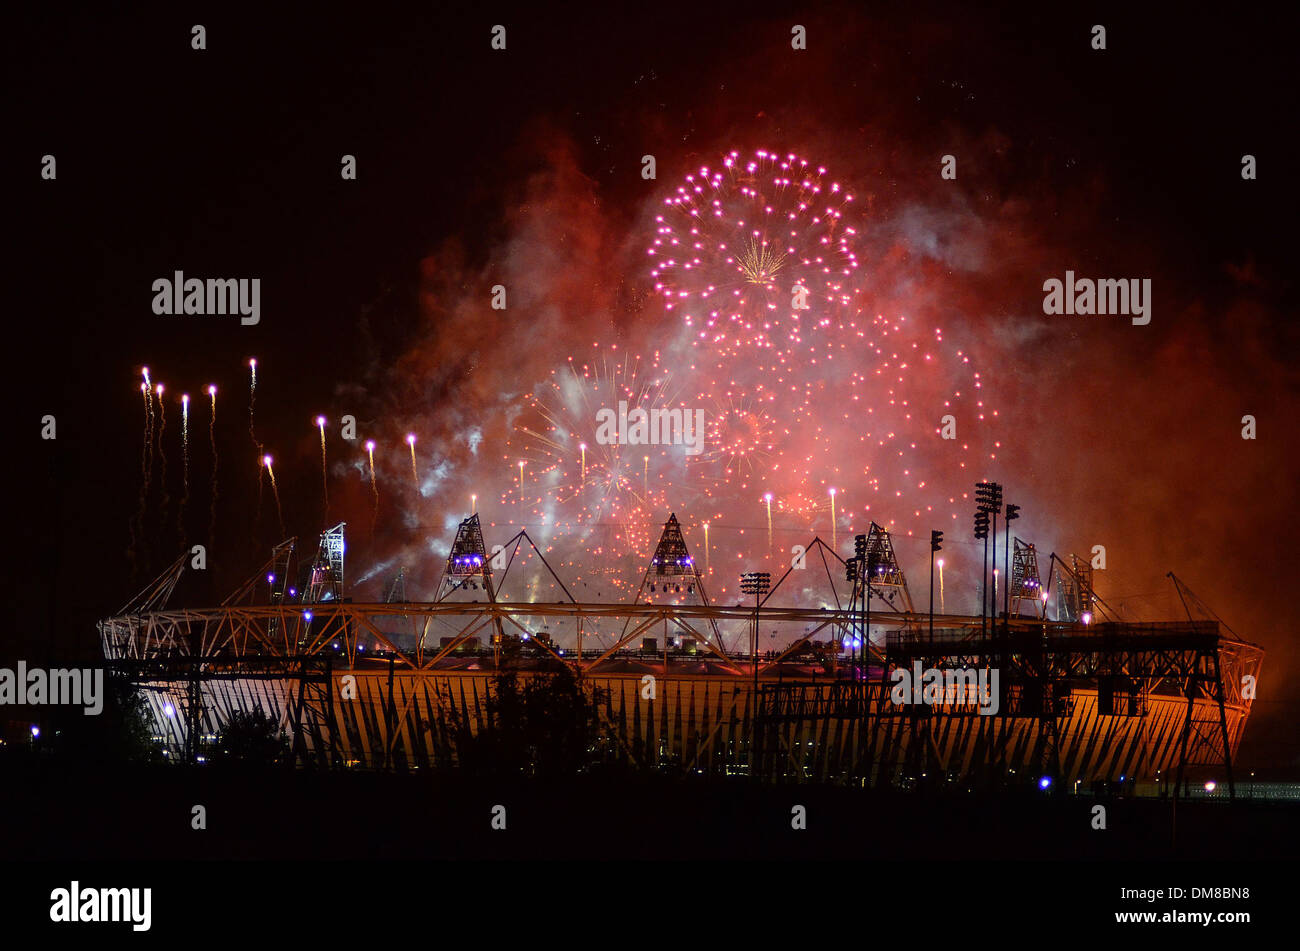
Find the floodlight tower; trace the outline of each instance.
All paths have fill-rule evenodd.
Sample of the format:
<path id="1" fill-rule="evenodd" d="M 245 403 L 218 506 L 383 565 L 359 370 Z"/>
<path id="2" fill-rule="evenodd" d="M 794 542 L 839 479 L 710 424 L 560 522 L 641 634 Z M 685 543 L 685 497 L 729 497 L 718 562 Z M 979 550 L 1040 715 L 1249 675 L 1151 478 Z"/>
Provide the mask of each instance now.
<path id="1" fill-rule="evenodd" d="M 1012 542 L 1010 532 L 1010 523 L 1019 517 L 1020 506 L 1007 503 L 1005 511 L 1005 527 L 1006 537 L 1004 545 L 1004 572 L 1003 576 L 1004 598 L 1004 607 L 1003 618 L 1009 618 L 1010 593 L 1011 587 L 1010 563 Z"/>
<path id="2" fill-rule="evenodd" d="M 755 598 L 755 609 L 751 656 L 753 668 L 753 707 L 751 719 L 751 772 L 757 778 L 758 773 L 757 750 L 759 705 L 758 676 L 759 611 L 762 597 L 771 590 L 771 577 L 769 572 L 747 572 L 742 574 L 740 581 L 743 594 L 752 594 Z"/>
<path id="3" fill-rule="evenodd" d="M 981 633 L 985 633 L 985 612 L 987 597 L 987 559 L 988 551 L 989 513 L 981 508 L 977 510 L 974 516 L 974 539 L 979 540 L 984 540 L 984 555 L 981 568 Z"/>
<path id="4" fill-rule="evenodd" d="M 933 620 L 934 596 L 934 572 L 935 554 L 942 550 L 943 531 L 931 531 L 930 558 L 930 583 L 929 606 L 929 640 L 933 643 L 934 624 Z"/>

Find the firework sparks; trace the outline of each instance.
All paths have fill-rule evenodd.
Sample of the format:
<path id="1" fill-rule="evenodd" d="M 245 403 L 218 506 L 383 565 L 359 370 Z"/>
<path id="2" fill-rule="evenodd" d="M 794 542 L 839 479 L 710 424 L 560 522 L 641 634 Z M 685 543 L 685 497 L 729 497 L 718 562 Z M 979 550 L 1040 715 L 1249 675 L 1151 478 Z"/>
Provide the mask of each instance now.
<path id="1" fill-rule="evenodd" d="M 836 496 L 836 489 L 832 486 L 829 490 L 831 510 L 832 544 L 832 550 L 837 550 L 837 524 L 835 504 Z"/>
<path id="2" fill-rule="evenodd" d="M 376 445 L 373 440 L 368 440 L 365 445 L 367 451 L 369 464 L 369 478 L 372 491 L 373 502 L 372 519 L 372 523 L 371 527 L 373 535 L 375 525 L 377 521 L 377 516 L 379 501 L 373 453 Z"/>
<path id="3" fill-rule="evenodd" d="M 937 418 L 961 408 L 979 425 L 996 420 L 998 411 L 987 407 L 967 353 L 947 347 L 941 330 L 867 310 L 869 281 L 858 250 L 862 229 L 850 189 L 828 178 L 825 169 L 793 154 L 761 151 L 745 156 L 732 151 L 716 166 L 695 169 L 665 198 L 646 244 L 651 286 L 667 314 L 676 318 L 695 357 L 683 375 L 699 406 L 709 407 L 706 450 L 690 462 L 692 480 L 709 499 L 737 503 L 761 483 L 770 487 L 782 513 L 814 529 L 817 517 L 832 508 L 832 541 L 837 545 L 839 504 L 826 490 L 827 480 L 851 479 L 865 489 L 864 504 L 854 515 L 868 515 L 874 502 L 888 500 L 895 517 L 927 518 L 940 506 L 956 517 L 956 494 L 920 475 L 938 463 L 946 469 L 966 469 L 965 456 L 979 445 L 964 441 L 937 459 L 930 437 Z"/>
<path id="4" fill-rule="evenodd" d="M 150 476 L 152 465 L 153 417 L 152 395 L 153 390 L 148 367 L 142 367 L 143 376 L 142 391 L 145 407 L 145 455 L 148 460 L 144 463 L 146 468 L 145 477 L 147 482 Z"/>
<path id="5" fill-rule="evenodd" d="M 151 393 L 147 366 L 143 370 L 144 378 L 140 385 L 143 402 L 143 436 L 141 452 L 141 483 L 137 513 L 130 524 L 131 538 L 130 552 L 133 563 L 137 557 L 138 539 L 143 530 L 143 526 L 151 477 L 152 420 Z"/>
<path id="6" fill-rule="evenodd" d="M 169 500 L 167 488 L 167 462 L 164 442 L 166 426 L 165 404 L 163 400 L 164 388 L 163 384 L 157 383 L 156 389 L 159 411 L 159 423 L 157 437 L 157 453 L 160 464 L 160 484 L 162 493 L 159 514 L 161 520 L 166 524 L 166 511 Z"/>
<path id="7" fill-rule="evenodd" d="M 260 448 L 255 432 L 255 418 L 254 420 L 257 382 L 257 362 L 255 358 L 250 358 L 249 362 L 250 374 L 249 399 L 249 430 L 250 438 L 254 444 Z"/>
<path id="8" fill-rule="evenodd" d="M 746 282 L 753 284 L 766 285 L 771 283 L 784 262 L 787 255 L 776 243 L 765 238 L 760 238 L 757 234 L 751 237 L 748 245 L 738 258 L 737 264 Z"/>
<path id="9" fill-rule="evenodd" d="M 182 432 L 183 492 L 178 509 L 178 520 L 177 527 L 182 546 L 185 540 L 184 523 L 184 515 L 189 496 L 189 440 L 188 436 L 189 406 L 190 399 L 188 394 L 181 394 L 182 418 L 181 422 Z"/>
<path id="10" fill-rule="evenodd" d="M 328 521 L 329 502 L 328 483 L 328 477 L 325 430 L 326 420 L 324 416 L 316 416 L 315 423 L 319 431 L 319 436 L 321 459 L 323 502 L 325 513 L 325 520 Z"/>
<path id="11" fill-rule="evenodd" d="M 938 558 L 937 564 L 939 575 L 940 611 L 941 614 L 946 614 L 946 608 L 944 584 L 944 559 Z"/>
<path id="12" fill-rule="evenodd" d="M 282 515 L 280 499 L 273 466 L 273 461 L 271 455 L 264 455 L 262 458 L 263 464 L 267 472 L 272 490 L 276 506 L 277 516 L 281 538 L 286 534 Z"/>
<path id="13" fill-rule="evenodd" d="M 639 550 L 648 546 L 667 505 L 661 487 L 679 481 L 687 458 L 678 447 L 663 447 L 647 457 L 644 446 L 622 444 L 601 434 L 597 413 L 644 410 L 648 413 L 674 404 L 670 374 L 660 369 L 658 353 L 646 357 L 617 353 L 611 346 L 585 362 L 571 358 L 528 396 L 508 444 L 506 458 L 524 463 L 514 489 L 501 497 L 520 525 L 543 526 L 548 537 L 564 536 L 607 560 L 611 548 Z M 624 585 L 619 569 L 609 568 L 610 584 Z M 573 567 L 586 571 L 593 559 L 575 560 Z"/>
<path id="14" fill-rule="evenodd" d="M 773 527 L 771 506 L 772 504 L 773 496 L 771 492 L 764 494 L 764 501 L 766 505 L 767 525 L 767 536 L 769 552 L 771 551 L 773 540 Z"/>
<path id="15" fill-rule="evenodd" d="M 765 152 L 746 159 L 733 152 L 714 171 L 699 170 L 659 208 L 660 218 L 645 237 L 654 302 L 675 318 L 638 355 L 602 337 L 530 386 L 509 410 L 505 444 L 459 485 L 497 493 L 489 509 L 495 529 L 526 527 L 541 545 L 556 545 L 555 569 L 577 574 L 593 596 L 632 589 L 665 517 L 675 508 L 686 530 L 703 528 L 706 570 L 711 575 L 711 537 L 730 558 L 762 558 L 762 534 L 751 504 L 757 496 L 765 503 L 767 556 L 776 553 L 774 506 L 782 516 L 782 547 L 823 531 L 829 513 L 833 548 L 838 548 L 838 518 L 844 515 L 848 536 L 874 517 L 898 526 L 898 534 L 965 509 L 960 490 L 930 474 L 949 471 L 967 484 L 966 466 L 990 458 L 987 424 L 997 420 L 967 353 L 946 343 L 941 328 L 899 314 L 889 295 L 876 299 L 858 236 L 866 229 L 848 190 L 802 159 Z M 698 455 L 668 441 L 634 444 L 600 435 L 597 412 L 678 409 L 704 412 L 704 445 Z M 150 380 L 144 390 L 146 441 L 141 464 L 147 479 L 152 474 L 155 425 Z M 970 421 L 958 442 L 933 438 L 940 418 L 950 412 Z M 322 491 L 328 515 L 328 457 L 322 416 L 315 418 L 321 442 Z M 255 425 L 256 359 L 249 359 L 249 433 L 257 446 Z M 376 520 L 379 504 L 373 441 L 365 443 Z M 420 474 L 413 433 L 407 435 L 412 482 L 419 493 Z M 272 474 L 265 464 L 259 467 L 259 516 L 263 480 Z M 851 486 L 852 507 L 837 493 Z"/>
<path id="16" fill-rule="evenodd" d="M 406 439 L 410 452 L 410 460 L 413 485 L 417 494 L 419 493 L 420 489 L 415 450 L 415 446 L 416 438 L 414 434 L 408 434 Z"/>
<path id="17" fill-rule="evenodd" d="M 856 308 L 858 271 L 857 230 L 843 220 L 853 195 L 824 177 L 826 171 L 797 156 L 760 151 L 747 158 L 734 151 L 723 159 L 721 168 L 702 167 L 665 199 L 649 254 L 654 291 L 664 299 L 667 311 L 677 313 L 698 339 L 721 352 L 803 343 L 807 323 L 819 329 L 837 323 Z"/>
<path id="18" fill-rule="evenodd" d="M 210 400 L 209 440 L 212 459 L 210 501 L 210 521 L 208 537 L 208 548 L 214 547 L 215 542 L 216 508 L 218 493 L 218 457 L 215 436 L 216 402 L 217 387 L 210 384 L 207 390 Z"/>

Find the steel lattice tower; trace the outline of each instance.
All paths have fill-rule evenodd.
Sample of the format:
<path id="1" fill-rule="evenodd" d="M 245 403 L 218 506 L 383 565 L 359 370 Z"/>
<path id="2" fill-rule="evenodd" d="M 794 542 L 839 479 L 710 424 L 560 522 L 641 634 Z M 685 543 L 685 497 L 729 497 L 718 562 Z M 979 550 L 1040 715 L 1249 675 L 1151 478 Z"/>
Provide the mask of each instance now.
<path id="1" fill-rule="evenodd" d="M 318 551 L 311 566 L 308 583 L 303 599 L 303 603 L 317 603 L 342 600 L 344 589 L 344 554 L 345 548 L 344 533 L 346 523 L 340 522 L 335 526 L 321 533 Z"/>
<path id="2" fill-rule="evenodd" d="M 1042 616 L 1046 609 L 1046 603 L 1042 597 L 1042 584 L 1038 566 L 1035 546 L 1016 538 L 1014 544 L 1010 595 L 1012 616 L 1019 616 L 1022 602 L 1030 602 L 1033 609 L 1031 613 Z"/>

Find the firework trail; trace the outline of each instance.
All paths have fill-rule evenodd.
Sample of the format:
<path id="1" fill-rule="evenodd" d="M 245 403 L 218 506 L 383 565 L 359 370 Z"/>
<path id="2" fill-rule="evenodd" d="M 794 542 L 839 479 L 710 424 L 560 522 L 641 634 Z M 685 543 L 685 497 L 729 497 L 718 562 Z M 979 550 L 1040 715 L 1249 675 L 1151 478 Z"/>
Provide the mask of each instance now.
<path id="1" fill-rule="evenodd" d="M 182 437 L 183 459 L 183 493 L 178 508 L 178 535 L 183 548 L 185 540 L 184 516 L 189 496 L 189 447 L 188 430 L 189 408 L 189 394 L 182 394 Z"/>
<path id="2" fill-rule="evenodd" d="M 414 434 L 408 434 L 406 438 L 410 452 L 411 469 L 414 489 L 418 495 L 420 490 L 415 451 L 415 444 L 416 438 Z"/>
<path id="3" fill-rule="evenodd" d="M 210 399 L 209 440 L 212 459 L 210 507 L 210 522 L 207 542 L 210 550 L 215 544 L 216 507 L 218 494 L 218 459 L 215 435 L 216 397 L 216 385 L 209 385 L 208 392 Z"/>
<path id="4" fill-rule="evenodd" d="M 937 562 L 939 577 L 940 609 L 940 614 L 946 614 L 946 603 L 944 589 L 944 576 L 943 572 L 944 564 L 944 559 L 940 558 Z"/>
<path id="5" fill-rule="evenodd" d="M 142 461 L 146 483 L 150 482 L 152 469 L 153 410 L 152 399 L 153 388 L 148 368 L 144 366 L 143 371 L 142 393 L 145 406 L 145 444 L 142 454 Z"/>
<path id="6" fill-rule="evenodd" d="M 773 497 L 772 493 L 766 493 L 763 498 L 766 504 L 767 522 L 767 533 L 769 553 L 771 552 L 773 537 L 773 528 L 771 506 Z"/>
<path id="7" fill-rule="evenodd" d="M 160 477 L 161 497 L 159 517 L 161 522 L 165 524 L 166 518 L 166 511 L 169 501 L 169 496 L 167 490 L 167 462 L 164 442 L 166 426 L 165 404 L 163 400 L 164 386 L 160 382 L 156 387 L 156 394 L 158 398 L 159 414 L 159 421 L 157 445 L 157 452 L 160 463 Z"/>
<path id="8" fill-rule="evenodd" d="M 257 550 L 261 512 L 263 501 L 265 465 L 261 461 L 263 448 L 259 443 L 258 447 L 258 486 L 255 516 L 252 528 L 252 534 L 253 548 Z"/>
<path id="9" fill-rule="evenodd" d="M 327 463 L 325 431 L 326 418 L 318 415 L 315 422 L 319 430 L 320 441 L 323 501 L 326 519 L 328 521 L 329 500 L 328 491 Z"/>
<path id="10" fill-rule="evenodd" d="M 250 372 L 249 405 L 249 431 L 250 437 L 255 446 L 257 446 L 260 452 L 261 446 L 258 442 L 255 432 L 254 415 L 256 394 L 257 378 L 256 370 L 257 362 L 255 358 L 250 358 L 249 362 Z"/>
<path id="11" fill-rule="evenodd" d="M 832 541 L 832 551 L 837 550 L 837 529 L 835 504 L 836 494 L 836 490 L 833 486 L 829 491 L 831 503 Z"/>
<path id="12" fill-rule="evenodd" d="M 268 475 L 275 502 L 280 533 L 280 537 L 284 538 L 285 532 L 278 489 L 272 464 L 273 461 L 271 455 L 264 455 L 262 460 Z"/>
<path id="13" fill-rule="evenodd" d="M 369 463 L 369 478 L 372 491 L 373 503 L 371 534 L 373 535 L 377 519 L 379 501 L 373 455 L 375 444 L 374 440 L 370 440 L 365 443 L 368 455 Z"/>
<path id="14" fill-rule="evenodd" d="M 132 562 L 136 561 L 138 554 L 139 537 L 143 532 L 143 526 L 150 483 L 150 452 L 152 440 L 152 425 L 151 394 L 147 366 L 143 370 L 144 379 L 140 386 L 143 402 L 143 436 L 141 454 L 141 482 L 138 511 L 130 523 L 131 541 L 129 552 Z"/>

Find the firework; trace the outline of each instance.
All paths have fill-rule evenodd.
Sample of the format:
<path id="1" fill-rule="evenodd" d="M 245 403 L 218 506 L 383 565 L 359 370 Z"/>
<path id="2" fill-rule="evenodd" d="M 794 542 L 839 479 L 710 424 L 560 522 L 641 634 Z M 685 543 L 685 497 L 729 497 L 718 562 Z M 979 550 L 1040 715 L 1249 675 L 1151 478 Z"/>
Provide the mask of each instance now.
<path id="1" fill-rule="evenodd" d="M 260 448 L 255 432 L 254 418 L 257 382 L 257 362 L 255 358 L 250 358 L 249 362 L 250 374 L 249 399 L 249 430 L 250 438 L 254 444 Z"/>
<path id="2" fill-rule="evenodd" d="M 744 156 L 733 151 L 716 166 L 696 169 L 664 199 L 646 243 L 650 283 L 692 357 L 682 376 L 699 406 L 709 407 L 706 451 L 692 461 L 689 480 L 709 498 L 736 504 L 761 482 L 770 487 L 784 517 L 814 528 L 816 517 L 832 508 L 833 542 L 837 542 L 838 515 L 869 517 L 873 504 L 888 503 L 892 517 L 929 518 L 940 506 L 956 518 L 954 487 L 928 483 L 924 471 L 966 469 L 965 455 L 980 451 L 971 440 L 943 448 L 932 437 L 943 414 L 961 411 L 976 424 L 966 435 L 980 438 L 979 427 L 999 415 L 986 407 L 967 353 L 947 347 L 941 330 L 875 311 L 860 247 L 863 228 L 849 189 L 828 178 L 825 169 L 792 154 L 763 151 Z M 863 506 L 855 512 L 842 512 L 826 485 L 847 479 L 864 486 Z"/>
<path id="3" fill-rule="evenodd" d="M 641 550 L 653 542 L 651 536 L 666 515 L 668 500 L 659 487 L 682 482 L 686 458 L 680 447 L 656 446 L 647 457 L 645 445 L 622 445 L 601 436 L 597 415 L 600 410 L 616 411 L 624 403 L 628 412 L 669 408 L 676 391 L 670 375 L 660 368 L 657 352 L 645 358 L 616 352 L 612 346 L 583 361 L 571 358 L 527 397 L 508 445 L 506 458 L 522 464 L 514 490 L 502 496 L 518 524 L 544 528 L 548 536 L 572 539 L 607 558 L 610 548 Z"/>
<path id="4" fill-rule="evenodd" d="M 415 444 L 416 438 L 414 434 L 408 434 L 406 439 L 410 452 L 410 459 L 413 485 L 418 495 L 420 490 L 415 451 Z"/>
<path id="5" fill-rule="evenodd" d="M 181 423 L 182 429 L 183 494 L 178 507 L 178 518 L 177 527 L 182 546 L 184 543 L 184 514 L 189 496 L 189 449 L 188 430 L 189 408 L 189 394 L 182 394 L 182 419 Z"/>
<path id="6" fill-rule="evenodd" d="M 281 538 L 286 534 L 282 514 L 280 500 L 278 493 L 278 488 L 272 463 L 274 462 L 269 454 L 262 457 L 262 461 L 268 475 L 276 506 L 277 516 Z"/>
<path id="7" fill-rule="evenodd" d="M 148 367 L 142 367 L 143 376 L 142 391 L 145 407 L 145 449 L 144 456 L 148 458 L 145 464 L 145 475 L 146 483 L 149 479 L 152 465 L 153 417 L 152 397 L 153 389 L 150 378 Z"/>
<path id="8" fill-rule="evenodd" d="M 903 313 L 892 279 L 888 298 L 877 298 L 871 281 L 882 273 L 859 236 L 869 232 L 850 192 L 810 162 L 763 152 L 743 159 L 734 153 L 714 171 L 696 171 L 681 189 L 674 184 L 641 247 L 650 249 L 651 300 L 671 315 L 638 351 L 594 339 L 547 375 L 527 382 L 518 403 L 507 408 L 505 441 L 459 484 L 492 497 L 484 532 L 527 528 L 558 572 L 598 600 L 634 591 L 665 518 L 675 510 L 686 533 L 703 529 L 706 570 L 711 575 L 711 538 L 728 560 L 763 559 L 763 525 L 752 501 L 762 499 L 768 555 L 824 531 L 828 515 L 835 549 L 841 515 L 849 536 L 875 518 L 902 537 L 963 514 L 970 468 L 991 458 L 997 410 L 987 403 L 969 354 L 946 341 L 947 330 Z M 679 445 L 622 444 L 600 436 L 597 411 L 628 409 L 704 410 L 704 451 L 691 455 Z M 154 425 L 151 383 L 146 383 L 144 476 L 151 478 Z M 249 434 L 263 455 L 254 424 L 257 360 L 249 359 Z M 951 412 L 963 422 L 960 441 L 938 439 L 940 419 Z M 318 417 L 323 497 L 328 510 L 328 458 L 322 417 Z M 407 437 L 412 481 L 418 493 L 420 478 L 413 433 Z M 370 441 L 367 470 L 377 519 L 377 471 Z M 273 475 L 265 464 L 259 467 L 259 515 L 263 480 Z M 782 546 L 775 545 L 775 514 L 781 514 Z M 722 561 L 719 575 L 735 578 Z"/>
<path id="9" fill-rule="evenodd" d="M 166 511 L 169 500 L 167 488 L 167 462 L 164 443 L 166 424 L 165 404 L 163 400 L 164 388 L 163 384 L 157 383 L 156 389 L 159 411 L 159 422 L 157 434 L 157 454 L 160 464 L 160 474 L 161 498 L 159 514 L 165 525 Z"/>
<path id="10" fill-rule="evenodd" d="M 689 174 L 673 194 L 664 199 L 649 252 L 653 289 L 663 300 L 667 312 L 678 315 L 700 344 L 721 355 L 748 349 L 801 345 L 811 331 L 838 327 L 856 311 L 860 270 L 857 229 L 844 218 L 853 196 L 838 184 L 825 178 L 826 171 L 797 156 L 758 151 L 747 157 L 733 151 L 722 160 L 721 167 L 703 167 Z"/>
<path id="11" fill-rule="evenodd" d="M 136 561 L 139 535 L 143 532 L 143 526 L 147 505 L 147 499 L 150 486 L 150 466 L 152 439 L 151 422 L 152 415 L 150 390 L 147 367 L 143 368 L 144 380 L 139 384 L 144 404 L 143 419 L 143 436 L 141 452 L 141 483 L 137 513 L 130 523 L 131 541 L 129 551 L 132 561 Z"/>
<path id="12" fill-rule="evenodd" d="M 315 423 L 319 431 L 323 497 L 323 502 L 325 510 L 325 520 L 328 521 L 329 500 L 328 491 L 328 478 L 325 431 L 326 420 L 324 416 L 316 416 Z"/>
<path id="13" fill-rule="evenodd" d="M 208 545 L 210 549 L 215 544 L 216 506 L 218 495 L 218 459 L 215 435 L 216 401 L 217 389 L 215 385 L 209 385 L 207 391 L 210 398 L 209 438 L 212 461 L 210 499 L 210 520 L 208 538 Z"/>
<path id="14" fill-rule="evenodd" d="M 836 493 L 836 489 L 832 486 L 829 490 L 831 510 L 832 544 L 832 551 L 837 550 L 837 526 L 835 505 Z"/>
<path id="15" fill-rule="evenodd" d="M 378 506 L 379 502 L 373 453 L 376 443 L 372 440 L 368 440 L 365 445 L 367 451 L 369 463 L 369 478 L 372 491 L 373 502 L 372 519 L 372 535 L 377 521 Z"/>
<path id="16" fill-rule="evenodd" d="M 944 568 L 944 559 L 938 558 L 937 564 L 939 575 L 940 611 L 941 614 L 946 614 L 946 607 L 943 570 Z"/>
<path id="17" fill-rule="evenodd" d="M 776 441 L 774 420 L 763 404 L 774 399 L 770 394 L 762 400 L 747 396 L 737 396 L 729 392 L 715 397 L 716 388 L 710 384 L 698 394 L 698 402 L 706 407 L 706 437 L 702 453 L 690 461 L 690 478 L 713 492 L 748 489 L 755 480 L 767 474 L 775 457 Z"/>
<path id="18" fill-rule="evenodd" d="M 764 499 L 766 506 L 768 547 L 770 552 L 773 540 L 773 527 L 771 507 L 773 498 L 773 494 L 769 492 L 764 495 Z"/>

